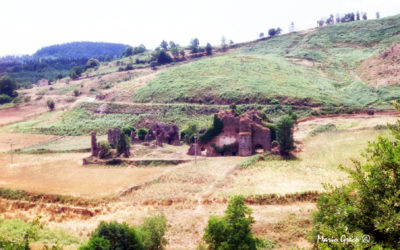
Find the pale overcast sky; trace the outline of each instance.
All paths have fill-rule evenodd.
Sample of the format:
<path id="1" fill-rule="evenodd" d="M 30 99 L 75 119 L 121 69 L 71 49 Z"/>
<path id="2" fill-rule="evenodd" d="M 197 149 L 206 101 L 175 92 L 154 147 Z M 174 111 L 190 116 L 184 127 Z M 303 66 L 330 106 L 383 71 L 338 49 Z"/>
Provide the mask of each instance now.
<path id="1" fill-rule="evenodd" d="M 74 41 L 98 41 L 122 43 L 135 46 L 144 43 L 148 49 L 158 46 L 161 40 L 174 41 L 182 45 L 187 45 L 191 38 L 197 37 L 202 45 L 208 42 L 212 44 L 219 44 L 222 36 L 237 42 L 253 40 L 257 38 L 260 32 L 267 33 L 270 27 L 281 27 L 284 32 L 288 31 L 290 22 L 294 21 L 296 30 L 300 30 L 316 26 L 316 20 L 329 14 L 344 13 L 357 10 L 367 12 L 369 19 L 375 18 L 375 14 L 378 10 L 382 17 L 400 14 L 400 0 L 290 0 L 278 0 L 274 1 L 262 0 L 202 0 L 198 1 L 186 0 L 115 0 L 111 1 L 97 0 L 0 0 L 0 55 L 19 54 L 32 54 L 39 48 L 50 45 Z"/>

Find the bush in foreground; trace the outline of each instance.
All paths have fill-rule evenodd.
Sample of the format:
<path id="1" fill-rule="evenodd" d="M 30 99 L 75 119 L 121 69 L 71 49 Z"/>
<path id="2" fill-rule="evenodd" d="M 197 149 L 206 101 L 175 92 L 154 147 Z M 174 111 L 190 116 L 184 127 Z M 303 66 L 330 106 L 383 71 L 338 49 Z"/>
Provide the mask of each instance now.
<path id="1" fill-rule="evenodd" d="M 245 205 L 243 196 L 235 196 L 230 200 L 226 211 L 224 217 L 211 216 L 208 222 L 203 238 L 208 245 L 210 249 L 256 249 L 256 244 L 257 240 L 251 231 L 251 225 L 255 222 L 253 217 L 251 216 L 252 210 Z"/>
<path id="2" fill-rule="evenodd" d="M 167 221 L 164 215 L 161 214 L 153 217 L 146 218 L 144 222 L 138 229 L 139 233 L 141 234 L 143 238 L 143 242 L 145 249 L 153 250 L 157 250 L 164 249 L 164 247 L 168 242 L 166 238 L 164 236 L 167 230 Z"/>
<path id="3" fill-rule="evenodd" d="M 164 236 L 167 229 L 166 219 L 164 215 L 157 215 L 157 216 L 146 218 L 143 224 L 136 229 L 124 223 L 112 222 L 101 222 L 97 228 L 93 233 L 89 241 L 86 245 L 80 247 L 80 250 L 103 250 L 114 249 L 139 250 L 143 249 L 152 250 L 162 250 L 167 243 L 167 241 Z"/>
<path id="4" fill-rule="evenodd" d="M 139 250 L 144 249 L 142 242 L 142 238 L 134 228 L 130 227 L 125 223 L 119 224 L 121 223 L 115 222 L 101 222 L 97 228 L 93 233 L 87 245 L 80 247 L 81 250 L 107 249 L 118 249 L 135 250 Z"/>
<path id="5" fill-rule="evenodd" d="M 370 143 L 364 155 L 366 159 L 365 164 L 354 160 L 355 168 L 340 167 L 350 174 L 351 182 L 345 186 L 337 187 L 327 186 L 329 193 L 320 196 L 317 203 L 318 210 L 314 215 L 314 228 L 310 237 L 317 247 L 323 249 L 361 249 L 365 248 L 388 249 L 400 249 L 400 243 L 400 131 L 398 127 L 392 127 L 394 138 L 387 138 L 379 137 L 377 142 Z M 338 239 L 337 242 L 326 239 Z M 399 109 L 400 105 L 396 104 L 397 108 Z M 350 241 L 345 239 L 356 239 Z"/>

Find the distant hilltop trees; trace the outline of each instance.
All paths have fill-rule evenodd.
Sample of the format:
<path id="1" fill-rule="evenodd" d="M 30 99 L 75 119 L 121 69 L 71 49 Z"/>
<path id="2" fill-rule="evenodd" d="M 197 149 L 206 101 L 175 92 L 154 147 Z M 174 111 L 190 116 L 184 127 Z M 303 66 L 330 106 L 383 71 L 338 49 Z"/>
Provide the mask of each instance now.
<path id="1" fill-rule="evenodd" d="M 113 43 L 97 42 L 73 42 L 62 44 L 49 46 L 40 49 L 33 55 L 33 59 L 71 59 L 86 58 L 84 59 L 96 58 L 102 60 L 107 57 L 116 58 L 120 57 L 125 50 L 129 46 L 122 44 Z"/>
<path id="2" fill-rule="evenodd" d="M 356 11 L 358 12 L 350 12 L 343 15 L 337 14 L 336 13 L 336 17 L 332 14 L 327 18 L 322 18 L 319 20 L 317 20 L 317 24 L 319 28 L 325 25 L 331 25 L 337 23 L 343 23 L 356 21 L 363 20 L 367 20 L 368 18 L 367 14 L 366 12 L 362 12 Z M 376 11 L 376 18 L 379 19 L 380 17 L 380 13 Z"/>

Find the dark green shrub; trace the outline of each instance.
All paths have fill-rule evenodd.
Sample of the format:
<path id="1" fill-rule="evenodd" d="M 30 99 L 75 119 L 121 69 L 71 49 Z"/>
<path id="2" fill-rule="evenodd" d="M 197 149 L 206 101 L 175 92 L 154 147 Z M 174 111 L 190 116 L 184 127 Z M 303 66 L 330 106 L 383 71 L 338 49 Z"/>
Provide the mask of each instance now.
<path id="1" fill-rule="evenodd" d="M 197 124 L 193 123 L 190 123 L 186 126 L 188 127 L 184 130 L 182 132 L 184 136 L 184 141 L 189 144 L 192 143 L 194 143 L 194 136 L 197 135 L 198 135 L 198 128 Z"/>
<path id="2" fill-rule="evenodd" d="M 50 99 L 51 100 L 47 100 L 47 107 L 51 110 L 49 111 L 53 111 L 55 107 L 55 102 L 54 101 Z"/>
<path id="3" fill-rule="evenodd" d="M 138 229 L 138 230 L 141 235 L 143 239 L 143 244 L 146 250 L 159 250 L 163 249 L 168 242 L 164 236 L 167 230 L 167 221 L 164 215 L 157 215 L 157 216 L 146 218 L 144 222 Z"/>
<path id="4" fill-rule="evenodd" d="M 386 125 L 379 124 L 375 126 L 374 129 L 377 130 L 385 130 L 389 128 L 387 125 Z"/>
<path id="5" fill-rule="evenodd" d="M 270 104 L 279 104 L 279 100 L 275 99 L 274 99 L 270 101 Z"/>
<path id="6" fill-rule="evenodd" d="M 0 78 L 0 95 L 3 94 L 8 96 L 13 97 L 17 96 L 16 89 L 17 91 L 18 85 L 18 84 L 16 80 L 8 76 L 3 76 L 1 77 Z"/>
<path id="7" fill-rule="evenodd" d="M 118 155 L 124 154 L 124 157 L 129 157 L 130 143 L 130 138 L 125 133 L 121 133 L 120 136 L 119 140 L 117 144 L 117 151 Z"/>
<path id="8" fill-rule="evenodd" d="M 150 63 L 150 67 L 154 70 L 155 70 L 158 64 L 156 63 L 158 62 L 153 61 Z"/>
<path id="9" fill-rule="evenodd" d="M 153 57 L 154 61 L 156 61 L 159 65 L 171 63 L 173 60 L 169 54 L 164 50 L 155 50 L 157 51 L 153 52 Z"/>
<path id="10" fill-rule="evenodd" d="M 206 50 L 206 54 L 208 55 L 212 55 L 212 49 L 213 49 L 210 43 L 207 43 L 205 50 Z"/>
<path id="11" fill-rule="evenodd" d="M 240 109 L 238 108 L 236 104 L 232 104 L 231 109 L 232 107 L 232 111 L 236 114 L 234 115 L 238 116 L 242 113 Z"/>
<path id="12" fill-rule="evenodd" d="M 74 96 L 78 97 L 81 93 L 78 89 L 76 89 L 73 91 L 74 95 Z"/>
<path id="13" fill-rule="evenodd" d="M 75 80 L 76 79 L 80 77 L 83 72 L 83 69 L 82 68 L 78 66 L 75 66 L 71 69 L 70 74 L 70 78 Z"/>
<path id="14" fill-rule="evenodd" d="M 101 141 L 100 144 L 99 158 L 103 159 L 106 158 L 111 157 L 112 155 L 111 149 L 111 145 L 106 141 Z"/>
<path id="15" fill-rule="evenodd" d="M 134 69 L 133 64 L 134 63 L 128 63 L 125 68 L 125 70 L 133 70 Z"/>
<path id="16" fill-rule="evenodd" d="M 289 109 L 288 114 L 295 123 L 296 123 L 296 122 L 298 118 L 297 114 L 296 113 L 291 110 L 293 109 Z"/>
<path id="17" fill-rule="evenodd" d="M 94 58 L 92 58 L 88 60 L 86 64 L 86 68 L 94 68 L 100 66 L 100 62 L 96 59 Z"/>
<path id="18" fill-rule="evenodd" d="M 145 128 L 140 128 L 138 131 L 138 138 L 143 141 L 144 141 L 145 138 L 148 132 L 149 131 Z"/>
<path id="19" fill-rule="evenodd" d="M 86 245 L 80 247 L 79 250 L 108 250 L 111 248 L 110 241 L 108 240 L 103 237 L 99 237 L 95 236 L 96 237 L 92 237 Z"/>
<path id="20" fill-rule="evenodd" d="M 321 133 L 329 131 L 336 130 L 336 128 L 335 124 L 329 123 L 328 124 L 320 125 L 318 126 L 309 133 L 313 136 L 314 136 Z"/>
<path id="21" fill-rule="evenodd" d="M 5 94 L 0 94 L 0 104 L 9 103 L 12 101 L 12 98 L 9 96 Z"/>
<path id="22" fill-rule="evenodd" d="M 130 136 L 132 131 L 134 134 L 135 132 L 135 128 L 133 126 L 129 125 L 126 126 L 125 125 L 122 129 L 122 132 L 128 136 Z"/>
<path id="23" fill-rule="evenodd" d="M 251 215 L 252 211 L 245 204 L 242 196 L 234 196 L 229 202 L 224 217 L 210 216 L 203 238 L 208 245 L 210 249 L 233 249 L 231 250 L 240 249 L 256 249 L 256 239 L 251 231 L 252 224 L 255 222 Z"/>
<path id="24" fill-rule="evenodd" d="M 214 115 L 213 120 L 213 126 L 209 127 L 204 134 L 200 136 L 200 140 L 202 143 L 206 143 L 210 142 L 210 141 L 221 133 L 223 129 L 223 123 L 221 119 L 216 115 Z"/>
<path id="25" fill-rule="evenodd" d="M 276 140 L 276 136 L 277 126 L 274 124 L 270 123 L 266 123 L 265 125 L 264 123 L 264 126 L 270 129 L 271 141 L 275 141 Z"/>
<path id="26" fill-rule="evenodd" d="M 136 250 L 145 249 L 142 243 L 142 239 L 135 229 L 131 227 L 124 223 L 121 224 L 117 222 L 101 222 L 97 228 L 92 235 L 91 239 L 96 238 L 102 238 L 108 241 L 110 245 L 108 249 L 112 249 Z M 106 242 L 99 239 L 95 240 L 99 243 L 102 243 L 101 247 L 105 246 Z M 105 249 L 101 248 L 99 249 Z"/>
<path id="27" fill-rule="evenodd" d="M 27 242 L 24 244 L 17 243 L 13 241 L 9 241 L 5 239 L 2 239 L 0 235 L 0 249 L 9 250 L 29 250 L 29 242 Z"/>
<path id="28" fill-rule="evenodd" d="M 290 116 L 286 115 L 282 117 L 281 117 L 276 124 L 276 138 L 279 144 L 280 154 L 285 156 L 289 155 L 290 151 L 294 149 L 295 149 L 294 141 L 293 136 L 293 132 L 292 130 L 294 126 L 294 122 Z"/>
<path id="29" fill-rule="evenodd" d="M 261 110 L 260 114 L 260 118 L 265 122 L 269 123 L 273 123 L 273 120 L 269 117 L 268 112 L 269 111 L 267 107 L 265 107 Z"/>

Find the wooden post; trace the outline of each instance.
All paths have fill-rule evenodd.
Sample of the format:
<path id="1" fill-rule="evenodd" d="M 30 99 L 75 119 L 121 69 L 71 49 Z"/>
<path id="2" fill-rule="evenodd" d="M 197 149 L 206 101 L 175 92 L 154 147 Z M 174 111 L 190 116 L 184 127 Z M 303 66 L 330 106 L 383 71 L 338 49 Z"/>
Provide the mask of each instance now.
<path id="1" fill-rule="evenodd" d="M 10 151 L 11 165 L 13 164 L 13 146 L 14 144 L 11 140 L 10 145 L 11 150 Z"/>
<path id="2" fill-rule="evenodd" d="M 197 167 L 197 146 L 198 148 L 197 141 L 197 137 L 195 134 L 194 138 L 195 142 L 195 164 Z"/>

